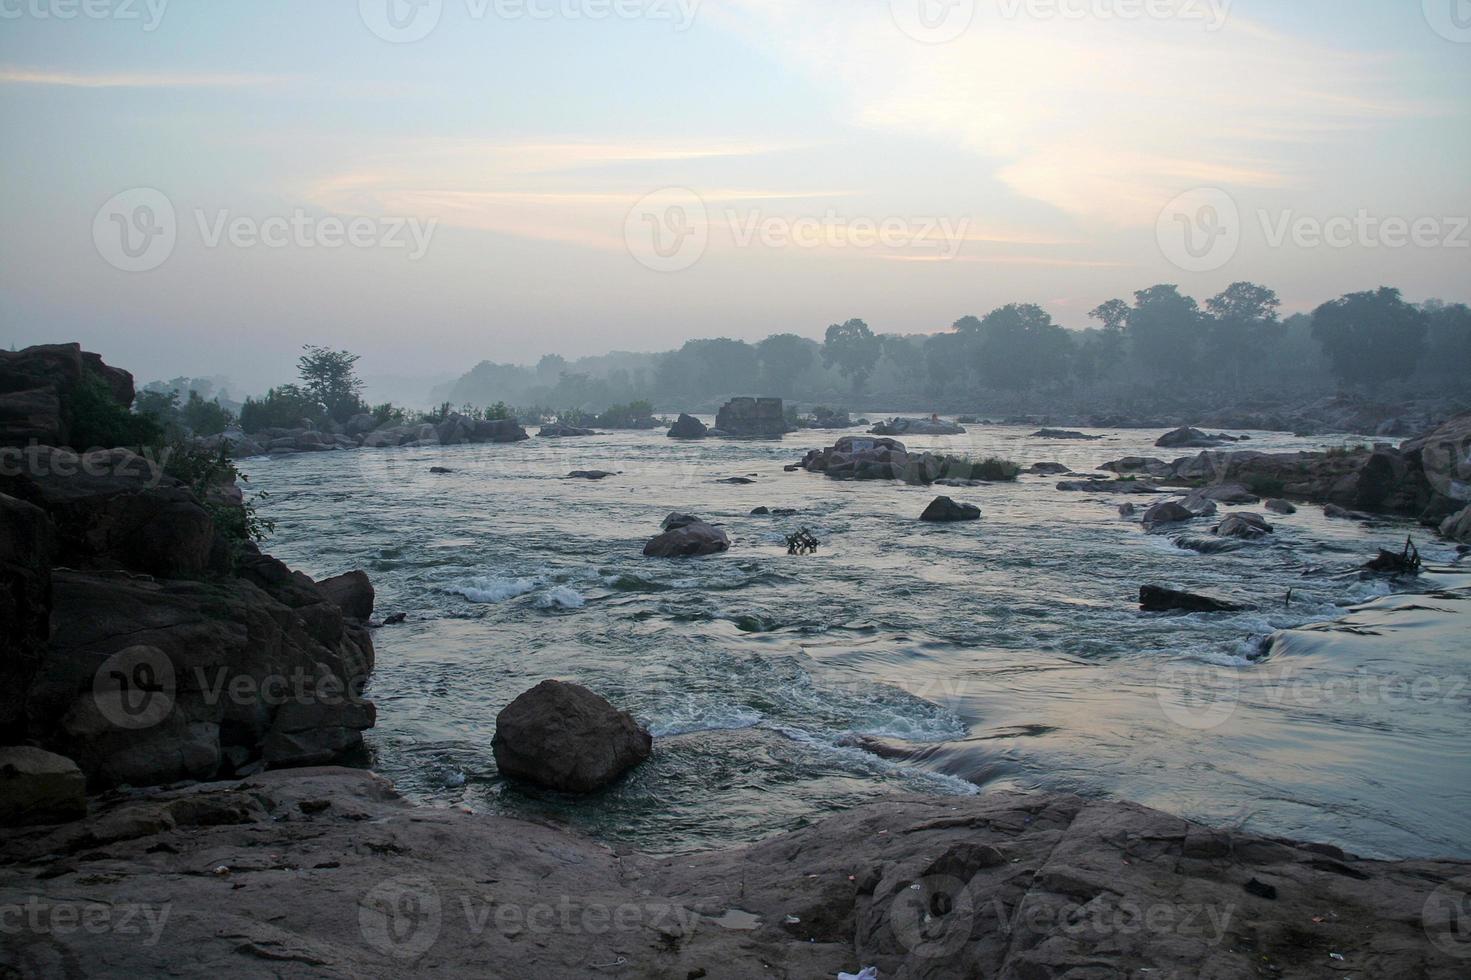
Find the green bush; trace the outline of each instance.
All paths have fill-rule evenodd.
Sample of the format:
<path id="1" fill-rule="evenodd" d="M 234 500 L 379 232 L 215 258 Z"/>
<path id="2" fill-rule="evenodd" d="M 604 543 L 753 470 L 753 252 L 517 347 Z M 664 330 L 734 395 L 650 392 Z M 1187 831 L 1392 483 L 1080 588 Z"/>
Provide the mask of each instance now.
<path id="1" fill-rule="evenodd" d="M 123 448 L 136 449 L 155 444 L 163 437 L 163 426 L 153 417 L 134 413 L 117 401 L 111 389 L 103 379 L 89 372 L 72 388 L 69 397 L 62 399 L 72 448 L 79 450 Z"/>
<path id="2" fill-rule="evenodd" d="M 255 433 L 271 428 L 297 428 L 305 418 L 319 424 L 325 419 L 326 414 L 319 403 L 298 386 L 288 384 L 271 389 L 260 399 L 247 398 L 240 411 L 240 425 L 248 433 Z"/>
<path id="3" fill-rule="evenodd" d="M 186 483 L 205 509 L 228 544 L 232 564 L 238 560 L 247 543 L 258 543 L 265 540 L 275 529 L 275 523 L 258 515 L 256 502 L 269 496 L 264 491 L 238 505 L 217 499 L 217 490 L 236 482 L 248 484 L 249 478 L 238 469 L 224 444 L 216 451 L 202 449 L 180 442 L 170 448 L 165 466 L 165 474 Z"/>
<path id="4" fill-rule="evenodd" d="M 942 478 L 965 480 L 978 480 L 988 482 L 1011 482 L 1017 479 L 1021 471 L 1020 466 L 1014 462 L 996 457 L 989 457 L 978 462 L 965 457 L 945 456 L 941 462 Z"/>

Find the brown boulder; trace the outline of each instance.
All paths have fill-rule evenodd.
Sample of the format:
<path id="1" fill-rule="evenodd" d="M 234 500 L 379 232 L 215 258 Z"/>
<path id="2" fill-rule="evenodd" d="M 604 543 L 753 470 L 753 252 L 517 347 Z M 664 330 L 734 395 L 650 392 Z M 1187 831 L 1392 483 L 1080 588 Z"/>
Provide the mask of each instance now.
<path id="1" fill-rule="evenodd" d="M 726 551 L 730 548 L 730 539 L 724 531 L 700 520 L 673 526 L 648 542 L 643 551 L 644 556 L 665 558 L 692 557 L 714 554 Z"/>
<path id="2" fill-rule="evenodd" d="M 359 569 L 315 583 L 328 601 L 336 605 L 346 617 L 365 622 L 371 618 L 375 602 L 375 591 L 367 574 Z"/>
<path id="3" fill-rule="evenodd" d="M 498 715 L 492 744 L 496 761 L 503 775 L 565 792 L 588 793 L 608 785 L 624 772 L 648 758 L 652 750 L 652 737 L 626 712 L 620 711 L 599 695 L 577 685 L 549 679 L 518 697 Z"/>

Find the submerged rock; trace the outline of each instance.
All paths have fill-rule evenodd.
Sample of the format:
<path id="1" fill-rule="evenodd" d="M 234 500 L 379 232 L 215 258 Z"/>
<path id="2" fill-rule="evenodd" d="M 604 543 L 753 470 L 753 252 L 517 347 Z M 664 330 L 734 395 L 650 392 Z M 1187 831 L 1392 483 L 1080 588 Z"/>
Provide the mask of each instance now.
<path id="1" fill-rule="evenodd" d="M 869 431 L 870 435 L 886 436 L 909 435 L 948 435 L 965 434 L 965 428 L 957 423 L 937 418 L 902 418 L 896 417 L 885 422 L 881 422 L 873 426 Z"/>
<path id="2" fill-rule="evenodd" d="M 929 504 L 921 515 L 920 520 L 930 522 L 958 522 L 979 520 L 982 516 L 979 507 L 969 504 L 958 503 L 946 496 L 938 496 Z"/>
<path id="3" fill-rule="evenodd" d="M 1137 494 L 1156 494 L 1165 492 L 1158 487 L 1142 481 L 1092 479 L 1088 480 L 1064 481 L 1056 484 L 1059 491 Z"/>
<path id="4" fill-rule="evenodd" d="M 496 762 L 503 775 L 564 792 L 587 793 L 602 788 L 651 755 L 653 739 L 628 713 L 617 709 L 604 698 L 579 685 L 548 679 L 515 699 L 497 717 L 492 745 Z"/>
<path id="5" fill-rule="evenodd" d="M 1185 426 L 1165 434 L 1156 441 L 1155 446 L 1163 448 L 1210 448 L 1239 441 L 1238 438 L 1222 434 L 1210 435 L 1196 428 Z"/>
<path id="6" fill-rule="evenodd" d="M 581 479 L 593 481 L 599 481 L 617 474 L 609 471 L 595 470 L 578 470 L 570 472 L 565 479 Z"/>
<path id="7" fill-rule="evenodd" d="M 1192 612 L 1230 612 L 1248 610 L 1250 606 L 1242 604 L 1153 585 L 1141 586 L 1139 600 L 1141 610 L 1151 612 L 1179 611 Z"/>
<path id="8" fill-rule="evenodd" d="M 1272 512 L 1283 515 L 1291 515 L 1296 513 L 1297 509 L 1295 505 L 1288 501 L 1280 498 L 1272 498 L 1265 501 L 1264 508 Z"/>
<path id="9" fill-rule="evenodd" d="M 1035 463 L 1027 469 L 1029 473 L 1040 475 L 1059 475 L 1072 472 L 1069 468 L 1061 463 L 1048 461 Z"/>
<path id="10" fill-rule="evenodd" d="M 1198 515 L 1176 501 L 1164 501 L 1153 506 L 1146 510 L 1142 519 L 1144 526 L 1151 529 L 1161 525 L 1182 523 L 1194 520 Z"/>
<path id="11" fill-rule="evenodd" d="M 556 423 L 541 426 L 537 437 L 548 438 L 584 437 L 598 435 L 599 433 L 593 429 Z"/>
<path id="12" fill-rule="evenodd" d="M 1033 433 L 1031 437 L 1061 440 L 1102 441 L 1103 436 L 1086 434 L 1078 431 L 1048 428 L 1044 428 Z"/>

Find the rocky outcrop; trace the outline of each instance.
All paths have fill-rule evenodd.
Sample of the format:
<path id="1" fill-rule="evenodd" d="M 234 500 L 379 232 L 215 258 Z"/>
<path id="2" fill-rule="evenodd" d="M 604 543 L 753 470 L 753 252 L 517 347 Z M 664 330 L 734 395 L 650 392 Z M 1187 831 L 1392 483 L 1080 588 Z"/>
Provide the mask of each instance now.
<path id="1" fill-rule="evenodd" d="M 712 433 L 729 438 L 776 438 L 796 429 L 786 420 L 782 398 L 739 397 L 728 402 L 719 410 Z"/>
<path id="2" fill-rule="evenodd" d="M 980 507 L 970 504 L 958 503 L 947 496 L 938 496 L 929 504 L 920 516 L 921 521 L 940 523 L 974 521 L 981 519 Z"/>
<path id="3" fill-rule="evenodd" d="M 1401 453 L 1421 470 L 1431 496 L 1426 508 L 1437 513 L 1449 513 L 1471 504 L 1471 413 L 1464 413 L 1451 419 L 1427 434 L 1408 441 L 1401 446 Z"/>
<path id="4" fill-rule="evenodd" d="M 0 493 L 0 743 L 18 740 L 24 733 L 24 695 L 49 639 L 52 604 L 52 566 L 55 560 L 54 527 L 44 511 L 35 506 Z"/>
<path id="5" fill-rule="evenodd" d="M 701 421 L 687 414 L 681 413 L 677 420 L 670 428 L 667 433 L 668 437 L 678 439 L 700 439 L 705 438 L 709 430 Z"/>
<path id="6" fill-rule="evenodd" d="M 869 431 L 870 435 L 887 436 L 914 435 L 951 435 L 964 434 L 967 430 L 958 423 L 936 418 L 901 418 L 897 417 L 873 426 Z"/>
<path id="7" fill-rule="evenodd" d="M 375 602 L 375 591 L 368 575 L 359 569 L 320 581 L 317 586 L 326 600 L 334 605 L 349 619 L 366 622 L 372 618 Z"/>
<path id="8" fill-rule="evenodd" d="M 114 928 L 17 929 L 0 944 L 0 973 L 24 977 L 56 974 L 150 976 L 221 973 L 248 978 L 508 974 L 557 980 L 613 975 L 741 980 L 757 977 L 829 978 L 871 967 L 882 980 L 963 977 L 1147 977 L 1352 976 L 1461 980 L 1466 970 L 1455 917 L 1471 862 L 1365 860 L 1323 844 L 1305 844 L 1205 826 L 1127 802 L 1012 793 L 877 800 L 748 847 L 663 857 L 603 845 L 546 824 L 407 804 L 379 776 L 349 769 L 308 769 L 96 802 L 92 818 L 66 827 L 0 833 L 0 905 L 59 907 L 84 897 Z"/>
<path id="9" fill-rule="evenodd" d="M 55 526 L 57 561 L 72 567 L 126 569 L 166 578 L 189 578 L 224 569 L 228 555 L 210 514 L 182 482 L 161 473 L 161 463 L 124 450 L 101 450 L 82 454 L 55 447 L 33 447 L 26 452 L 27 462 L 18 475 L 0 477 L 0 489 L 45 510 Z"/>
<path id="10" fill-rule="evenodd" d="M 1099 470 L 1116 473 L 1121 476 L 1131 476 L 1145 475 L 1157 478 L 1166 478 L 1172 476 L 1173 468 L 1171 464 L 1157 458 L 1132 456 L 1101 464 Z"/>
<path id="11" fill-rule="evenodd" d="M 517 697 L 497 717 L 492 745 L 497 765 L 503 775 L 563 792 L 588 793 L 605 787 L 651 754 L 653 739 L 627 712 L 619 711 L 604 698 L 579 685 L 549 679 Z"/>
<path id="12" fill-rule="evenodd" d="M 1141 610 L 1148 612 L 1228 612 L 1248 610 L 1251 606 L 1153 585 L 1141 586 L 1139 603 Z"/>
<path id="13" fill-rule="evenodd" d="M 85 816 L 87 811 L 85 777 L 71 759 L 30 746 L 0 747 L 0 826 L 8 826 L 63 823 Z"/>
<path id="14" fill-rule="evenodd" d="M 643 551 L 644 557 L 675 558 L 704 556 L 724 552 L 730 548 L 730 540 L 726 532 L 700 520 L 696 519 L 686 522 L 677 521 L 666 526 L 666 530 L 649 541 Z"/>
<path id="15" fill-rule="evenodd" d="M 374 662 L 371 639 L 366 628 L 345 618 L 340 608 L 307 577 L 266 556 L 251 559 L 243 574 L 207 582 L 163 581 L 120 573 L 54 571 L 54 634 L 26 695 L 28 732 L 37 742 L 75 758 L 94 786 L 156 784 L 246 769 L 252 764 L 301 765 L 331 761 L 361 746 L 361 731 L 373 725 L 373 706 L 361 696 Z"/>
<path id="16" fill-rule="evenodd" d="M 89 380 L 99 381 L 123 409 L 131 406 L 135 395 L 133 379 L 128 372 L 104 364 L 99 355 L 83 351 L 78 343 L 33 346 L 16 352 L 0 350 L 0 446 L 16 447 L 34 444 L 68 446 L 72 439 L 71 424 L 67 404 L 78 386 Z"/>

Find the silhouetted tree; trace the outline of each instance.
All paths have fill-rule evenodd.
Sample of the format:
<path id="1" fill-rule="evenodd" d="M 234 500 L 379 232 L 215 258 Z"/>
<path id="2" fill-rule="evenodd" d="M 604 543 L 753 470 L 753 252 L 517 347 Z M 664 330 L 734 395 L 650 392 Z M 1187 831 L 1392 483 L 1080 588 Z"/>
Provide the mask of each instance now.
<path id="1" fill-rule="evenodd" d="M 341 422 L 366 409 L 361 397 L 363 382 L 357 377 L 355 369 L 359 356 L 344 350 L 336 351 L 313 345 L 304 345 L 305 353 L 298 359 L 298 371 L 303 391 L 322 405 L 331 419 Z"/>
<path id="2" fill-rule="evenodd" d="M 823 364 L 830 368 L 835 366 L 850 382 L 855 393 L 861 390 L 877 364 L 881 351 L 881 343 L 862 319 L 852 319 L 842 324 L 832 324 L 827 329 L 822 352 Z"/>
<path id="3" fill-rule="evenodd" d="M 1421 305 L 1428 317 L 1428 373 L 1432 378 L 1449 382 L 1463 390 L 1471 389 L 1471 308 L 1464 304 L 1446 304 L 1436 299 Z"/>
<path id="4" fill-rule="evenodd" d="M 1193 369 L 1199 337 L 1200 315 L 1196 300 L 1180 293 L 1176 285 L 1160 284 L 1135 293 L 1136 301 L 1128 316 L 1126 329 L 1134 357 L 1153 375 L 1181 379 Z"/>
<path id="5" fill-rule="evenodd" d="M 1063 328 L 1055 323 L 1047 312 L 1034 304 L 1011 304 L 993 311 L 980 322 L 980 372 L 985 381 L 996 387 L 1013 390 L 1029 387 L 1064 376 L 1068 370 L 1071 351 L 1071 339 Z"/>
<path id="6" fill-rule="evenodd" d="M 814 364 L 814 343 L 795 334 L 786 333 L 769 336 L 756 345 L 765 391 L 772 395 L 790 396 L 798 391 L 805 377 Z"/>
<path id="7" fill-rule="evenodd" d="M 1267 287 L 1243 281 L 1232 284 L 1219 294 L 1207 300 L 1206 308 L 1210 318 L 1208 340 L 1209 349 L 1217 367 L 1228 374 L 1237 386 L 1253 364 L 1262 362 L 1283 335 L 1278 315 L 1281 303 L 1276 293 Z"/>
<path id="8" fill-rule="evenodd" d="M 1425 351 L 1430 315 L 1403 300 L 1398 289 L 1382 286 L 1377 291 L 1354 293 L 1321 305 L 1313 314 L 1312 333 L 1329 360 L 1334 376 L 1344 383 L 1370 385 L 1410 376 Z"/>

